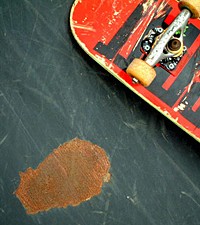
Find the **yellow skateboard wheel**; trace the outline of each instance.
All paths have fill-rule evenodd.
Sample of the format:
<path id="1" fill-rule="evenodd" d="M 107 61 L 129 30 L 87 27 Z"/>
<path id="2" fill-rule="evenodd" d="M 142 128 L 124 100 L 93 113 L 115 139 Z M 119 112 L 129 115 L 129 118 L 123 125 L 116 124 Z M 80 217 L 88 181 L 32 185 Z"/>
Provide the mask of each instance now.
<path id="1" fill-rule="evenodd" d="M 179 7 L 181 10 L 185 8 L 189 10 L 192 14 L 192 18 L 199 18 L 200 16 L 200 0 L 181 0 L 179 3 Z"/>
<path id="2" fill-rule="evenodd" d="M 155 79 L 156 75 L 156 71 L 149 65 L 144 61 L 140 59 L 135 58 L 128 67 L 126 71 L 130 76 L 136 78 L 143 86 L 148 87 L 152 82 Z"/>

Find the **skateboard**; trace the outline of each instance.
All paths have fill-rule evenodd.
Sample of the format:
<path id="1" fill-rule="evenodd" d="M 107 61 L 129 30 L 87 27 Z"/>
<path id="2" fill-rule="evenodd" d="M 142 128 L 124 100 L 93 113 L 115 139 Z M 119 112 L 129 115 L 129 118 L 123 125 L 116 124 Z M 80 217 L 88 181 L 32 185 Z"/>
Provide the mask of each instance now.
<path id="1" fill-rule="evenodd" d="M 185 131 L 191 136 L 200 142 L 200 22 L 199 18 L 200 14 L 200 0 L 125 0 L 76 0 L 71 8 L 70 19 L 71 30 L 74 37 L 83 50 L 92 58 L 111 74 L 131 90 Z"/>

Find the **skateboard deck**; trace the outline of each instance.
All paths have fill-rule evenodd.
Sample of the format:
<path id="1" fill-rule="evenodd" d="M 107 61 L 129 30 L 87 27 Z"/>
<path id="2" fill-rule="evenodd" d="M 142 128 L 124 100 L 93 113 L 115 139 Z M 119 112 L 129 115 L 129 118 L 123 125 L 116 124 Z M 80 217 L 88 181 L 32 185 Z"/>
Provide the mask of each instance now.
<path id="1" fill-rule="evenodd" d="M 141 47 L 145 38 L 152 29 L 161 27 L 165 29 L 174 19 L 180 12 L 178 5 L 178 1 L 174 0 L 80 0 L 76 0 L 72 7 L 70 17 L 70 24 L 73 35 L 76 40 L 86 53 L 91 57 L 111 74 L 135 93 L 181 128 L 198 141 L 200 142 L 200 19 L 190 19 L 184 33 L 184 44 L 187 49 L 181 59 L 173 70 L 169 70 L 167 67 L 160 64 L 155 68 L 157 76 L 149 87 L 145 87 L 138 83 L 133 82 L 132 77 L 126 73 L 126 68 L 134 58 L 142 58 L 145 54 Z"/>

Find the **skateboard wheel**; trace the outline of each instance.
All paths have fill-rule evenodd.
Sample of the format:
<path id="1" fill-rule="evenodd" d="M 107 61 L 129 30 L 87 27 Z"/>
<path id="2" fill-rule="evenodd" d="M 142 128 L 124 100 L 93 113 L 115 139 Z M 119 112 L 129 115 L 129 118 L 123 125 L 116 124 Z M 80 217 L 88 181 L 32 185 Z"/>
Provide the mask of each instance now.
<path id="1" fill-rule="evenodd" d="M 128 67 L 126 71 L 129 75 L 137 79 L 143 86 L 148 87 L 152 82 L 155 78 L 156 77 L 156 73 L 154 69 L 144 61 L 140 59 L 135 58 Z"/>
<path id="2" fill-rule="evenodd" d="M 199 18 L 200 16 L 200 0 L 181 0 L 179 3 L 179 8 L 182 9 L 186 8 L 187 9 L 192 13 L 192 18 Z"/>

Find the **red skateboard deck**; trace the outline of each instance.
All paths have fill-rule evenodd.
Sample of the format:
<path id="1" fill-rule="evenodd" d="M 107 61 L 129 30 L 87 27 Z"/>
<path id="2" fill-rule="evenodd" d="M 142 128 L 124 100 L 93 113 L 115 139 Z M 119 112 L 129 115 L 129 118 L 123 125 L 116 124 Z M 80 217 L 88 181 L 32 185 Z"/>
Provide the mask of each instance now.
<path id="1" fill-rule="evenodd" d="M 173 70 L 169 70 L 167 67 L 160 64 L 155 68 L 157 75 L 152 84 L 147 88 L 138 83 L 134 83 L 131 76 L 126 73 L 126 68 L 134 58 L 142 58 L 145 54 L 141 47 L 144 39 L 151 29 L 158 27 L 166 28 L 180 12 L 178 5 L 178 1 L 174 0 L 80 0 L 76 0 L 71 9 L 70 23 L 72 32 L 75 38 L 84 51 L 98 63 L 121 82 L 147 102 L 193 137 L 200 142 L 200 19 L 189 19 L 188 26 L 184 34 L 184 45 L 188 48 Z"/>

